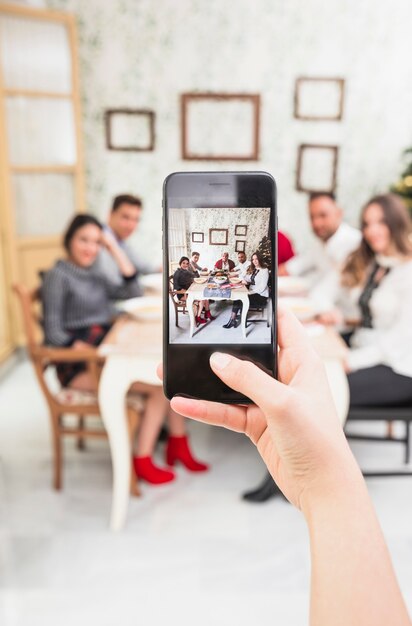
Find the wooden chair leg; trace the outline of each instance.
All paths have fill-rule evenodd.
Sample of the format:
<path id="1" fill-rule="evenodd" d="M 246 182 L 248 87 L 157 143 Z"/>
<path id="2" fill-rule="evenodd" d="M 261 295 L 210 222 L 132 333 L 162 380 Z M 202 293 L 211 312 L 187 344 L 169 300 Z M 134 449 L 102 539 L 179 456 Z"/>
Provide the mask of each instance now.
<path id="1" fill-rule="evenodd" d="M 175 309 L 175 324 L 177 328 L 178 326 L 178 311 L 176 307 Z"/>
<path id="2" fill-rule="evenodd" d="M 79 436 L 77 439 L 77 449 L 80 450 L 85 450 L 86 446 L 85 440 L 83 436 Z M 85 424 L 85 420 L 83 415 L 80 415 L 78 419 L 78 428 L 82 430 L 84 429 Z"/>
<path id="3" fill-rule="evenodd" d="M 133 458 L 133 448 L 140 419 L 140 414 L 135 410 L 128 408 L 127 410 L 128 422 L 129 436 Z M 130 487 L 130 495 L 136 497 L 141 495 L 138 482 L 138 478 L 135 472 L 133 461 L 131 457 Z"/>
<path id="4" fill-rule="evenodd" d="M 57 413 L 52 412 L 52 429 L 53 451 L 53 486 L 55 490 L 62 490 L 62 436 L 60 432 L 60 424 L 61 416 Z"/>

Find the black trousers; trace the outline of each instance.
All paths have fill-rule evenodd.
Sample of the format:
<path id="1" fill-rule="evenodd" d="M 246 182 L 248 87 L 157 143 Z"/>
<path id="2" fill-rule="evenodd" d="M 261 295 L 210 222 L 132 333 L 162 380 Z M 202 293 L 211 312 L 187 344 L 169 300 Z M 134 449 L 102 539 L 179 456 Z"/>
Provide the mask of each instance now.
<path id="1" fill-rule="evenodd" d="M 267 298 L 258 294 L 248 294 L 250 306 L 265 306 L 266 302 L 267 302 Z M 242 309 L 242 300 L 235 300 L 233 303 L 232 312 L 238 314 Z"/>
<path id="2" fill-rule="evenodd" d="M 362 369 L 352 373 L 348 374 L 348 380 L 350 391 L 350 405 L 354 407 L 371 406 L 403 406 L 412 404 L 412 377 L 404 376 L 394 372 L 390 367 L 383 365 L 378 365 L 373 367 Z"/>

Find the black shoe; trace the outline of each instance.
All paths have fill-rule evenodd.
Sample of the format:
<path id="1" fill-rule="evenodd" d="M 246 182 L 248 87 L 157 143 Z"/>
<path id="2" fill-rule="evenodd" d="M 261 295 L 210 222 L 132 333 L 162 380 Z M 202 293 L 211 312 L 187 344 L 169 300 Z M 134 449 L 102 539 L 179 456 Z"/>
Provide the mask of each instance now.
<path id="1" fill-rule="evenodd" d="M 279 496 L 285 499 L 285 497 L 279 488 L 276 484 L 271 475 L 268 473 L 263 481 L 258 488 L 252 491 L 246 492 L 242 495 L 242 499 L 251 502 L 257 502 L 255 503 L 265 502 L 271 498 L 277 496 Z"/>
<path id="2" fill-rule="evenodd" d="M 231 318 L 223 327 L 229 329 L 227 328 L 231 328 L 235 326 L 235 320 Z"/>
<path id="3" fill-rule="evenodd" d="M 234 327 L 236 328 L 240 325 L 241 321 L 240 317 L 236 317 L 234 321 Z"/>

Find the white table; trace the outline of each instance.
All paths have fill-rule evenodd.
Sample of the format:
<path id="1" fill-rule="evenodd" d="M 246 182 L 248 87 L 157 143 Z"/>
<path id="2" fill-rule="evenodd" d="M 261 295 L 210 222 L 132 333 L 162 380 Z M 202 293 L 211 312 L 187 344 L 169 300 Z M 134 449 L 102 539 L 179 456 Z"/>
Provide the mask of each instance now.
<path id="1" fill-rule="evenodd" d="M 157 365 L 162 361 L 161 348 L 161 322 L 118 321 L 99 350 L 106 358 L 101 377 L 98 392 L 102 418 L 108 434 L 113 466 L 113 492 L 110 528 L 114 531 L 121 531 L 126 521 L 129 497 L 131 453 L 125 404 L 126 395 L 131 384 L 137 381 L 155 385 L 162 385 L 156 374 Z M 346 375 L 342 366 L 342 357 L 344 353 L 344 345 L 338 334 L 333 329 L 326 329 L 323 333 L 313 333 L 312 341 L 324 361 L 332 393 L 341 423 L 344 424 L 349 406 L 349 391 Z"/>
<path id="2" fill-rule="evenodd" d="M 204 290 L 207 285 L 207 282 L 201 284 L 193 282 L 187 291 L 187 306 L 190 322 L 190 337 L 192 337 L 195 329 L 195 319 L 193 311 L 193 303 L 197 300 L 212 299 L 218 301 L 229 299 L 213 295 L 206 297 L 203 294 Z M 246 338 L 246 322 L 247 316 L 249 309 L 250 303 L 247 287 L 243 286 L 231 290 L 231 296 L 230 300 L 242 300 L 242 310 L 241 319 L 242 333 L 245 340 Z"/>

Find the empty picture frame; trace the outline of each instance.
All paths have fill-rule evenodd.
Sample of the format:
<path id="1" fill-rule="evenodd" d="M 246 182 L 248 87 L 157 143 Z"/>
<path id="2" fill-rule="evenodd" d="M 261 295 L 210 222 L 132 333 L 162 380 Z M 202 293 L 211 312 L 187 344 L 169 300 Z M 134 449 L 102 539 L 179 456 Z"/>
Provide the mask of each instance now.
<path id="1" fill-rule="evenodd" d="M 235 236 L 237 236 L 246 237 L 247 233 L 248 226 L 246 225 L 236 225 L 235 228 Z"/>
<path id="2" fill-rule="evenodd" d="M 235 246 L 235 250 L 237 253 L 241 252 L 245 252 L 246 241 L 242 240 L 236 240 Z"/>
<path id="3" fill-rule="evenodd" d="M 260 116 L 260 96 L 256 94 L 234 93 L 230 94 L 220 93 L 186 93 L 181 95 L 181 142 L 182 156 L 183 160 L 226 161 L 256 161 L 259 157 Z"/>
<path id="4" fill-rule="evenodd" d="M 345 80 L 341 78 L 300 77 L 296 79 L 295 85 L 294 104 L 294 115 L 296 119 L 311 121 L 338 121 L 342 119 L 343 115 L 344 100 Z"/>
<path id="5" fill-rule="evenodd" d="M 331 145 L 301 144 L 298 149 L 296 177 L 296 186 L 297 190 L 311 193 L 314 192 L 334 192 L 336 188 L 338 156 L 339 150 L 338 146 Z"/>
<path id="6" fill-rule="evenodd" d="M 191 241 L 194 243 L 204 243 L 204 233 L 202 232 L 192 232 Z"/>
<path id="7" fill-rule="evenodd" d="M 125 109 L 110 109 L 105 112 L 106 147 L 110 150 L 121 151 L 135 151 L 139 152 L 148 151 L 153 151 L 155 147 L 155 112 L 145 109 Z"/>
<path id="8" fill-rule="evenodd" d="M 228 244 L 228 229 L 220 229 L 214 228 L 209 230 L 209 245 L 218 245 L 223 246 Z"/>

